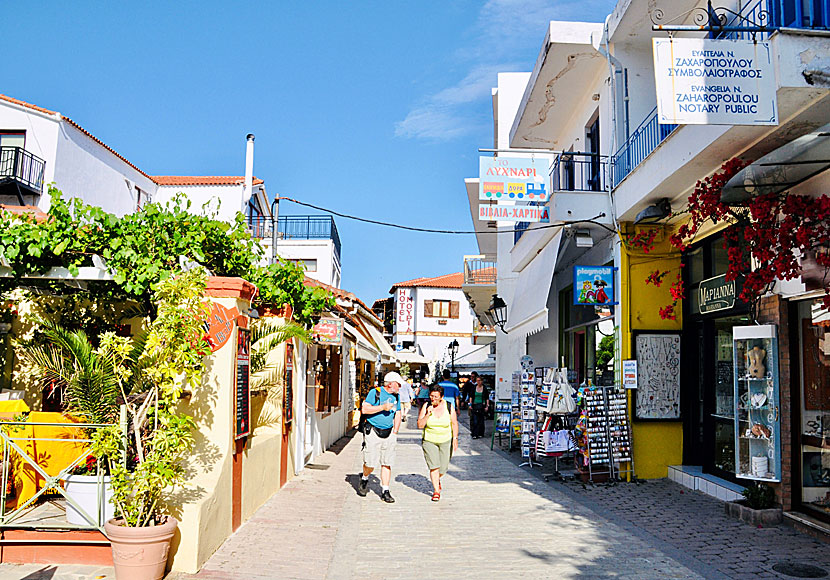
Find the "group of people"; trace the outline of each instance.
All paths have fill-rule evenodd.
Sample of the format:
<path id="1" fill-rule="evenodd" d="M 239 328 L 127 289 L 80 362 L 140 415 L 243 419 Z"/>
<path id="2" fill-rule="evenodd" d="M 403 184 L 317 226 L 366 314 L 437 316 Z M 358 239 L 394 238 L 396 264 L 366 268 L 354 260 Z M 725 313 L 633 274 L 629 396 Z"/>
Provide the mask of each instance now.
<path id="1" fill-rule="evenodd" d="M 433 490 L 432 501 L 440 501 L 442 488 L 441 479 L 447 472 L 451 456 L 458 449 L 458 408 L 461 403 L 469 409 L 472 439 L 484 437 L 485 418 L 490 405 L 489 392 L 478 374 L 474 371 L 462 392 L 452 380 L 449 371 L 443 370 L 443 381 L 428 386 L 423 382 L 415 389 L 398 373 L 392 372 L 385 374 L 383 386 L 372 389 L 361 406 L 362 421 L 360 429 L 363 434 L 363 471 L 357 487 L 358 496 L 367 496 L 369 487 L 369 477 L 375 469 L 380 468 L 381 499 L 389 504 L 395 501 L 390 492 L 391 468 L 394 462 L 397 437 L 403 418 L 407 416 L 414 400 L 420 404 L 417 425 L 423 431 L 422 448 Z"/>

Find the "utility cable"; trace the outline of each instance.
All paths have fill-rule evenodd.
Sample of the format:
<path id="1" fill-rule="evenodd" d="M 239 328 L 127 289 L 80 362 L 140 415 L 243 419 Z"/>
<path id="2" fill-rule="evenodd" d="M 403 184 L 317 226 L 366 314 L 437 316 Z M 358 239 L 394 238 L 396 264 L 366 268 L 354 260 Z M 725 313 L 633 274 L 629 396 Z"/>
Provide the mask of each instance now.
<path id="1" fill-rule="evenodd" d="M 447 230 L 413 227 L 346 214 L 333 210 L 287 197 L 277 197 L 276 201 L 287 201 L 328 213 L 344 218 L 367 223 L 411 231 L 430 233 L 435 233 L 459 235 L 478 234 L 513 234 L 515 230 L 489 231 L 463 230 Z M 592 223 L 614 233 L 617 231 L 595 220 L 605 217 L 606 213 L 599 213 L 595 217 L 585 220 L 576 220 L 564 221 L 554 224 L 540 226 L 533 230 L 552 228 L 560 228 L 569 225 L 574 225 L 582 223 Z"/>

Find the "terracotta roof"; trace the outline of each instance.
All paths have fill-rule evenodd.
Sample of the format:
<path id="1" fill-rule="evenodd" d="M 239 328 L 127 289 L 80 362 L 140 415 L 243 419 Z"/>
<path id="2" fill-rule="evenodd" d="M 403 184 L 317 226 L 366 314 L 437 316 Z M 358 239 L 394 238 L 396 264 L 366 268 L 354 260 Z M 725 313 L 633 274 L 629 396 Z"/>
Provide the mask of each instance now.
<path id="1" fill-rule="evenodd" d="M 244 185 L 244 176 L 152 176 L 151 179 L 160 186 L 199 186 L 222 185 Z M 253 185 L 260 185 L 265 182 L 261 179 L 253 177 Z"/>
<path id="2" fill-rule="evenodd" d="M 400 287 L 424 287 L 447 288 L 462 288 L 463 280 L 463 272 L 459 272 L 433 277 L 423 277 L 393 284 L 389 292 L 393 293 L 395 288 Z"/>
<path id="3" fill-rule="evenodd" d="M 346 300 L 350 300 L 359 304 L 379 321 L 381 320 L 370 308 L 352 293 L 329 285 L 321 282 L 315 279 L 310 278 L 306 276 L 304 279 L 304 285 L 311 287 L 320 287 L 330 291 L 336 296 Z"/>
<path id="4" fill-rule="evenodd" d="M 55 116 L 71 125 L 113 154 L 134 169 L 146 177 L 152 179 L 151 177 L 113 149 L 97 138 L 71 119 L 60 114 L 60 113 L 53 111 L 4 95 L 0 94 L 0 100 L 6 101 L 10 103 L 46 114 Z"/>
<path id="5" fill-rule="evenodd" d="M 27 214 L 34 216 L 35 220 L 39 222 L 45 221 L 48 219 L 48 215 L 39 208 L 34 206 L 28 205 L 23 206 L 0 204 L 0 210 L 8 212 L 12 214 L 19 215 Z"/>

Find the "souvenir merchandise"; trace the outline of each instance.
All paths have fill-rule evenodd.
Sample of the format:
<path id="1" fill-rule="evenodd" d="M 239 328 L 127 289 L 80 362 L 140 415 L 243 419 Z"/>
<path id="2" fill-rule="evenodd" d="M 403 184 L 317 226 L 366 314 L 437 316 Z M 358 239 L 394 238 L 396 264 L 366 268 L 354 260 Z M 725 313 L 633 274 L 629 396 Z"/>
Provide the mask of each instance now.
<path id="1" fill-rule="evenodd" d="M 630 427 L 627 415 L 627 403 L 625 391 L 615 386 L 602 387 L 586 386 L 579 389 L 580 416 L 575 432 L 580 458 L 578 465 L 583 473 L 587 473 L 589 480 L 600 474 L 613 478 L 618 478 L 622 472 L 633 472 Z"/>

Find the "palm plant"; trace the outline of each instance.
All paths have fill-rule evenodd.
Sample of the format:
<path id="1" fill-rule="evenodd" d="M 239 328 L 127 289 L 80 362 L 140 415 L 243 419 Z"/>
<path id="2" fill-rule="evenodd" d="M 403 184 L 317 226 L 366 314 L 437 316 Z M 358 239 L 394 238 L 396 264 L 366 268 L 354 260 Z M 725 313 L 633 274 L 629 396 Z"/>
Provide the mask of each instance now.
<path id="1" fill-rule="evenodd" d="M 140 370 L 152 362 L 140 357 L 146 341 L 142 335 L 134 341 L 126 358 L 128 372 L 126 377 L 122 365 L 117 363 L 111 350 L 103 347 L 95 349 L 84 330 L 70 331 L 52 322 L 40 321 L 40 325 L 45 343 L 31 346 L 22 351 L 22 357 L 34 370 L 40 387 L 49 391 L 62 390 L 66 409 L 71 414 L 92 423 L 110 423 L 118 420 L 120 399 L 128 393 L 144 390 L 144 374 Z M 120 390 L 126 385 L 126 393 Z"/>
<path id="2" fill-rule="evenodd" d="M 262 318 L 254 321 L 251 326 L 251 341 L 250 370 L 252 377 L 257 376 L 252 381 L 255 387 L 260 389 L 277 386 L 279 381 L 279 373 L 276 367 L 267 365 L 268 356 L 280 345 L 293 338 L 300 340 L 305 343 L 310 341 L 310 332 L 300 325 L 294 322 L 278 323 L 272 318 Z"/>

